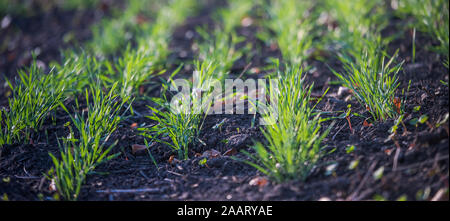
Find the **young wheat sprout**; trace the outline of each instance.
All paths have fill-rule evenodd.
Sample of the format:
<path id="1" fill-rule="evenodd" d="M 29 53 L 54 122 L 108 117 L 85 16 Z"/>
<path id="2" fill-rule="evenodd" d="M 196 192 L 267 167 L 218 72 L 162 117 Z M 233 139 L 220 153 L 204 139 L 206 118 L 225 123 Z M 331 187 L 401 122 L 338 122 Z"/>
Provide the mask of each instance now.
<path id="1" fill-rule="evenodd" d="M 111 134 L 116 130 L 121 119 L 120 111 L 124 113 L 128 111 L 123 109 L 124 105 L 128 100 L 123 100 L 117 95 L 113 93 L 118 84 L 117 82 L 106 95 L 99 87 L 91 88 L 90 93 L 86 89 L 86 96 L 87 114 L 84 110 L 81 114 L 75 114 L 75 116 L 70 116 L 77 132 L 73 131 L 70 123 L 67 124 L 71 134 L 66 138 L 62 138 L 63 142 L 60 146 L 61 150 L 61 158 L 59 161 L 53 154 L 49 153 L 54 163 L 53 167 L 49 172 L 47 178 L 54 182 L 59 193 L 67 200 L 76 200 L 79 195 L 80 189 L 87 175 L 91 172 L 100 164 L 117 156 L 118 154 L 107 156 L 111 151 L 115 144 L 108 144 Z M 66 107 L 61 104 L 64 109 L 69 113 Z M 92 102 L 88 99 L 91 94 Z M 76 133 L 79 137 L 75 138 Z M 75 109 L 79 109 L 78 105 Z"/>
<path id="2" fill-rule="evenodd" d="M 385 49 L 392 38 L 381 38 L 381 30 L 386 26 L 387 14 L 383 6 L 383 1 L 355 0 L 351 0 L 352 4 L 338 0 L 328 2 L 328 6 L 332 12 L 339 24 L 339 29 L 335 32 L 333 38 L 338 44 L 342 45 L 341 49 L 338 53 L 339 58 L 345 69 L 344 73 L 338 73 L 332 70 L 337 77 L 342 81 L 343 86 L 350 88 L 361 105 L 367 109 L 372 116 L 372 120 L 381 121 L 395 117 L 402 112 L 404 100 L 396 97 L 397 89 L 399 85 L 398 74 L 402 67 L 403 62 L 396 64 L 395 60 L 397 52 L 390 59 L 386 60 L 386 54 Z"/>
<path id="3" fill-rule="evenodd" d="M 43 122 L 50 114 L 65 98 L 65 89 L 64 85 L 54 81 L 54 79 L 57 75 L 54 70 L 47 74 L 40 69 L 34 61 L 31 67 L 25 70 L 20 70 L 14 84 L 8 80 L 7 81 L 12 93 L 12 98 L 9 98 L 9 110 L 4 109 L 0 110 L 0 146 L 4 144 L 11 144 L 17 142 L 30 142 L 32 138 L 32 134 L 40 129 Z"/>
<path id="4" fill-rule="evenodd" d="M 272 29 L 276 34 L 276 40 L 286 62 L 293 65 L 301 65 L 308 55 L 308 51 L 311 47 L 313 38 L 312 30 L 313 26 L 311 19 L 307 16 L 308 11 L 312 6 L 312 2 L 308 0 L 299 2 L 295 0 L 286 0 L 280 1 L 274 0 L 269 2 L 272 4 L 266 6 L 270 17 L 267 23 L 268 28 Z"/>
<path id="5" fill-rule="evenodd" d="M 340 74 L 334 71 L 334 74 L 342 81 L 344 86 L 352 89 L 357 99 L 371 114 L 373 119 L 376 120 L 383 121 L 389 118 L 393 118 L 402 113 L 398 105 L 404 103 L 404 101 L 396 101 L 395 94 L 399 85 L 398 74 L 402 67 L 403 61 L 395 66 L 393 63 L 396 57 L 396 53 L 389 61 L 385 61 L 386 55 L 376 55 L 370 58 L 367 53 L 363 56 L 361 64 L 356 64 L 347 60 L 343 60 L 345 72 L 345 74 Z"/>
<path id="6" fill-rule="evenodd" d="M 314 106 L 310 106 L 312 86 L 304 86 L 303 70 L 298 66 L 287 66 L 285 71 L 281 71 L 278 67 L 277 75 L 279 80 L 277 85 L 270 85 L 270 93 L 271 101 L 276 103 L 266 107 L 269 114 L 262 117 L 267 122 L 274 123 L 266 126 L 262 131 L 267 141 L 267 145 L 258 142 L 253 147 L 257 154 L 255 156 L 245 152 L 249 157 L 253 159 L 253 162 L 245 161 L 262 172 L 280 182 L 287 180 L 304 179 L 308 176 L 320 157 L 322 148 L 321 142 L 328 133 L 328 130 L 322 133 L 320 132 L 321 122 L 320 116 L 314 112 Z M 277 115 L 270 114 L 277 111 Z"/>
<path id="7" fill-rule="evenodd" d="M 192 145 L 205 143 L 198 138 L 204 120 L 209 110 L 208 101 L 211 100 L 211 94 L 209 82 L 215 81 L 222 82 L 230 70 L 234 62 L 243 55 L 243 50 L 238 50 L 234 47 L 242 40 L 237 35 L 234 30 L 239 23 L 241 19 L 252 7 L 251 1 L 244 1 L 242 5 L 241 2 L 236 0 L 231 0 L 228 8 L 220 10 L 218 14 L 222 22 L 223 28 L 216 27 L 213 36 L 202 29 L 197 29 L 206 41 L 199 44 L 199 52 L 201 60 L 196 62 L 197 82 L 183 82 L 193 90 L 174 101 L 175 105 L 170 101 L 166 95 L 168 87 L 172 86 L 178 88 L 172 79 L 169 79 L 169 84 L 163 86 L 162 98 L 152 99 L 159 106 L 158 109 L 149 107 L 153 113 L 149 118 L 158 123 L 150 128 L 139 128 L 143 135 L 149 138 L 154 142 L 158 142 L 167 145 L 177 152 L 179 159 L 188 159 L 189 155 L 188 149 Z M 164 136 L 170 138 L 170 142 L 163 140 Z M 177 71 L 175 71 L 172 76 L 176 75 Z"/>

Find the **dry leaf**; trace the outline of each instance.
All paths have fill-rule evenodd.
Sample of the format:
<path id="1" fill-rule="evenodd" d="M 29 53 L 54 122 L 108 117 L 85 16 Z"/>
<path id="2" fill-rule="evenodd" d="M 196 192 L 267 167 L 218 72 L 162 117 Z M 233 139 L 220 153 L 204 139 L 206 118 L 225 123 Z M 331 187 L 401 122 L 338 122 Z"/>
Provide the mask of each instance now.
<path id="1" fill-rule="evenodd" d="M 134 155 L 142 153 L 143 151 L 147 149 L 148 148 L 144 145 L 137 144 L 133 144 L 132 147 L 132 154 Z"/>
<path id="2" fill-rule="evenodd" d="M 397 97 L 395 97 L 393 101 L 394 105 L 395 112 L 396 111 L 399 115 L 401 112 L 401 99 Z"/>
<path id="3" fill-rule="evenodd" d="M 350 119 L 350 117 L 346 117 L 346 118 L 348 122 L 349 127 L 352 134 L 354 134 L 354 133 Z"/>
<path id="4" fill-rule="evenodd" d="M 391 154 L 393 149 L 387 149 L 384 151 L 389 157 Z"/>
<path id="5" fill-rule="evenodd" d="M 372 123 L 369 123 L 365 120 L 364 119 L 363 126 L 365 127 L 369 127 L 373 125 Z"/>
<path id="6" fill-rule="evenodd" d="M 260 68 L 256 67 L 255 67 L 251 69 L 250 68 L 250 72 L 255 74 L 259 74 L 261 72 Z"/>
<path id="7" fill-rule="evenodd" d="M 237 154 L 237 150 L 234 148 L 232 148 L 228 150 L 222 155 L 228 156 L 231 156 Z"/>
<path id="8" fill-rule="evenodd" d="M 175 157 L 176 156 L 172 155 L 169 157 L 169 161 L 168 159 L 169 164 L 172 164 L 173 160 L 174 162 Z"/>
<path id="9" fill-rule="evenodd" d="M 176 158 L 175 159 L 175 155 L 171 155 L 169 158 L 168 162 L 171 164 L 173 163 L 176 164 L 182 162 Z"/>
<path id="10" fill-rule="evenodd" d="M 252 186 L 257 186 L 262 187 L 266 185 L 267 185 L 268 182 L 267 179 L 261 177 L 257 177 L 253 179 L 248 183 Z"/>

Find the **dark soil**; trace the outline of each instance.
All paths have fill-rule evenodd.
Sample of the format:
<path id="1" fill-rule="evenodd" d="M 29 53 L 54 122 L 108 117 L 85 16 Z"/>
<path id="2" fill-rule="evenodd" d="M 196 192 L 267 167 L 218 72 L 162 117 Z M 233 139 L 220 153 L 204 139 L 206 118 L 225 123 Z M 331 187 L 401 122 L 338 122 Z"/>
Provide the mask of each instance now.
<path id="1" fill-rule="evenodd" d="M 406 127 L 400 126 L 397 136 L 389 140 L 389 130 L 394 124 L 394 120 L 364 126 L 364 118 L 353 114 L 351 118 L 352 131 L 346 119 L 336 121 L 324 143 L 324 155 L 310 176 L 304 181 L 293 181 L 281 184 L 273 182 L 255 169 L 232 158 L 247 159 L 241 150 L 252 152 L 251 145 L 256 141 L 265 142 L 258 126 L 258 118 L 253 126 L 254 115 L 211 115 L 206 118 L 200 138 L 205 144 L 197 144 L 190 147 L 189 160 L 183 161 L 170 158 L 177 155 L 167 147 L 158 144 L 152 145 L 150 152 L 157 162 L 155 167 L 147 152 L 131 153 L 132 144 L 144 144 L 144 140 L 131 125 L 136 122 L 139 126 L 152 125 L 151 121 L 143 117 L 133 116 L 122 123 L 112 140 L 120 140 L 113 152 L 122 152 L 120 156 L 99 166 L 94 174 L 89 175 L 82 189 L 80 200 L 367 200 L 380 199 L 395 200 L 405 197 L 409 200 L 448 200 L 449 160 L 449 127 L 448 122 L 437 129 L 433 126 L 449 112 L 449 89 L 439 81 L 448 82 L 448 70 L 442 64 L 442 59 L 424 48 L 431 39 L 419 32 L 416 44 L 418 51 L 415 64 L 410 59 L 411 39 L 408 31 L 390 45 L 393 51 L 400 47 L 400 59 L 405 60 L 404 69 L 400 76 L 401 88 L 406 88 L 412 79 L 411 87 L 408 92 Z M 65 136 L 69 133 L 62 125 L 70 119 L 62 112 L 57 114 L 56 122 L 47 121 L 40 136 L 35 139 L 33 144 L 4 146 L 0 150 L 0 194 L 6 194 L 10 200 L 28 200 L 51 199 L 54 193 L 49 190 L 50 183 L 43 176 L 52 166 L 48 153 L 58 154 L 57 137 Z M 367 111 L 347 93 L 339 93 L 339 86 L 329 83 L 337 80 L 326 65 L 339 69 L 338 63 L 329 55 L 326 63 L 312 59 L 308 62 L 314 67 L 307 76 L 307 81 L 316 83 L 314 93 L 320 94 L 329 86 L 329 91 L 317 109 L 334 112 L 345 111 L 348 104 L 352 104 L 352 112 L 369 117 Z M 175 31 L 171 46 L 174 52 L 170 59 L 187 62 L 196 56 L 191 46 L 200 37 L 194 32 L 197 25 L 213 25 L 208 13 L 218 7 L 213 4 L 200 15 L 189 19 Z M 257 21 L 258 15 L 254 15 L 255 22 L 251 26 L 239 28 L 239 33 L 255 46 L 253 50 L 233 66 L 232 75 L 238 75 L 245 69 L 265 69 L 267 56 L 281 57 L 276 47 L 265 44 L 256 38 L 255 34 L 260 27 Z M 407 123 L 412 119 L 424 114 L 429 116 L 428 122 L 417 127 Z M 149 114 L 143 101 L 134 104 L 143 116 Z M 205 165 L 198 163 L 205 156 L 209 157 Z M 373 174 L 381 169 L 385 171 L 378 177 Z M 419 112 L 413 112 L 414 106 L 422 106 Z M 359 162 L 356 167 L 348 168 L 353 162 Z M 322 123 L 326 129 L 332 121 Z M 183 73 L 189 75 L 189 67 Z M 256 78 L 263 74 L 253 73 Z M 351 146 L 356 148 L 352 151 L 348 151 Z M 49 136 L 43 135 L 46 129 Z"/>

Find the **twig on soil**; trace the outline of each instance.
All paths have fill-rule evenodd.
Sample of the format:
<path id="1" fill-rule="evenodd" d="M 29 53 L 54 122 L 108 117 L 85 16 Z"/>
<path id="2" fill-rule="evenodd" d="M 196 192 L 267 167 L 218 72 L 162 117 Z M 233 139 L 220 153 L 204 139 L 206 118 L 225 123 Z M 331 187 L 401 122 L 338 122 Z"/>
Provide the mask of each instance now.
<path id="1" fill-rule="evenodd" d="M 167 172 L 172 174 L 175 175 L 179 176 L 183 176 L 184 175 L 171 171 L 167 171 Z"/>
<path id="2" fill-rule="evenodd" d="M 20 179 L 39 179 L 42 177 L 30 176 L 21 176 L 15 175 L 15 178 Z"/>
<path id="3" fill-rule="evenodd" d="M 175 182 L 174 181 L 174 180 L 168 178 L 164 178 L 164 181 L 171 183 Z"/>
<path id="4" fill-rule="evenodd" d="M 243 70 L 240 74 L 237 79 L 240 79 L 243 75 L 248 69 L 252 64 L 251 62 L 245 66 Z"/>
<path id="5" fill-rule="evenodd" d="M 447 159 L 450 157 L 447 155 L 443 156 L 442 156 L 437 159 L 433 159 L 420 162 L 416 163 L 406 166 L 397 168 L 397 171 L 411 169 L 415 167 L 418 167 L 424 165 L 422 164 L 434 163 L 436 161 L 440 161 L 446 159 Z"/>
<path id="6" fill-rule="evenodd" d="M 149 179 L 151 179 L 149 177 L 145 175 L 145 173 L 141 170 L 139 170 L 139 172 L 144 178 Z"/>
<path id="7" fill-rule="evenodd" d="M 133 171 L 140 170 L 150 169 L 150 167 L 140 167 L 138 168 L 133 168 L 118 170 L 106 172 L 104 173 L 114 174 L 133 172 Z"/>
<path id="8" fill-rule="evenodd" d="M 337 135 L 345 126 L 345 123 L 335 134 L 334 136 L 333 134 L 332 140 L 334 140 Z"/>
<path id="9" fill-rule="evenodd" d="M 377 163 L 377 161 L 374 161 L 370 166 L 368 170 L 360 184 L 353 193 L 348 196 L 350 197 L 347 197 L 347 200 L 353 201 L 357 199 L 360 191 L 364 185 L 366 183 Z"/>
<path id="10" fill-rule="evenodd" d="M 149 193 L 159 193 L 160 191 L 160 189 L 156 188 L 142 188 L 140 189 L 118 189 L 102 190 L 98 190 L 95 192 L 100 193 L 144 193 L 142 192 Z"/>
<path id="11" fill-rule="evenodd" d="M 382 186 L 382 184 L 381 184 L 377 185 L 377 186 L 373 188 L 367 189 L 361 192 L 356 198 L 352 199 L 352 200 L 356 201 L 360 201 L 364 199 Z"/>
<path id="12" fill-rule="evenodd" d="M 39 185 L 38 190 L 41 191 L 44 183 L 46 179 L 45 175 L 44 177 L 41 178 Z"/>
<path id="13" fill-rule="evenodd" d="M 401 150 L 402 149 L 398 146 L 397 145 L 396 152 L 394 157 L 393 166 L 393 171 L 396 171 L 397 170 L 398 160 Z"/>
<path id="14" fill-rule="evenodd" d="M 354 134 L 354 131 L 351 124 L 350 117 L 346 117 L 346 119 L 348 123 L 351 133 Z"/>

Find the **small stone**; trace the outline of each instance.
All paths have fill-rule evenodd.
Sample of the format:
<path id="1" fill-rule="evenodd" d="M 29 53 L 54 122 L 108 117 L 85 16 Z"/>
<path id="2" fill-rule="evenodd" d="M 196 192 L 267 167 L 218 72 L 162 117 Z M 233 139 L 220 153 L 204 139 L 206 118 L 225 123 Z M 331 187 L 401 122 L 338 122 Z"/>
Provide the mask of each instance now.
<path id="1" fill-rule="evenodd" d="M 188 39 L 192 39 L 194 36 L 194 32 L 190 30 L 188 30 L 185 34 L 185 38 Z"/>
<path id="2" fill-rule="evenodd" d="M 12 18 L 8 15 L 4 17 L 1 22 L 1 29 L 3 29 L 7 28 L 10 24 L 12 19 L 10 19 Z"/>
<path id="3" fill-rule="evenodd" d="M 350 90 L 350 89 L 340 86 L 342 87 L 339 87 L 337 94 L 338 97 L 343 97 L 349 95 L 351 93 Z"/>
<path id="4" fill-rule="evenodd" d="M 243 27 L 248 27 L 252 25 L 253 24 L 253 20 L 249 17 L 244 17 L 246 18 L 242 19 L 241 24 Z"/>

